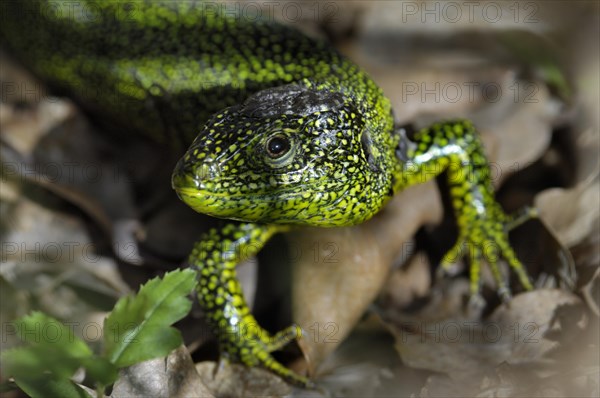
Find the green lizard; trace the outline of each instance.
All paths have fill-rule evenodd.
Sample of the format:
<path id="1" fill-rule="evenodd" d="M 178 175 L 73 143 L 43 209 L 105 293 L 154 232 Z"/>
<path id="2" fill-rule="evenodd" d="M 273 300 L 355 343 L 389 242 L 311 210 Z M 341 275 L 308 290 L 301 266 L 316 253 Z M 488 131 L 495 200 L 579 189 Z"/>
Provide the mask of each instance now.
<path id="1" fill-rule="evenodd" d="M 221 358 L 267 368 L 294 385 L 310 387 L 313 382 L 276 362 L 270 354 L 303 334 L 299 327 L 292 326 L 272 336 L 258 325 L 245 303 L 235 270 L 236 264 L 257 253 L 273 235 L 296 226 L 338 227 L 359 224 L 379 212 L 395 193 L 447 171 L 450 193 L 459 229 L 458 241 L 443 259 L 444 268 L 461 256 L 467 246 L 472 294 L 479 292 L 481 262 L 486 258 L 503 296 L 509 294 L 496 262 L 484 249 L 494 246 L 517 274 L 525 289 L 533 288 L 525 271 L 509 244 L 506 232 L 514 219 L 506 215 L 495 200 L 486 156 L 473 125 L 467 120 L 448 121 L 417 132 L 411 140 L 395 128 L 390 102 L 369 76 L 324 41 L 311 39 L 291 28 L 265 20 L 248 19 L 210 3 L 196 2 L 67 2 L 29 1 L 3 3 L 4 22 L 0 28 L 3 43 L 39 77 L 68 93 L 127 132 L 138 131 L 174 149 L 190 145 L 173 172 L 172 185 L 181 199 L 198 212 L 229 220 L 200 238 L 188 261 L 199 272 L 198 298 L 219 341 Z"/>

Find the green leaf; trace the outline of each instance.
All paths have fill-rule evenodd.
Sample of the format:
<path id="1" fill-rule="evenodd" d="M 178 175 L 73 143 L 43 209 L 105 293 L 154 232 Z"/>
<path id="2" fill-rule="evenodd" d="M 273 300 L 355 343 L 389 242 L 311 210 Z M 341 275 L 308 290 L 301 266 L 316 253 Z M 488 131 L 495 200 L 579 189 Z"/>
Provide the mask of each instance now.
<path id="1" fill-rule="evenodd" d="M 117 366 L 122 367 L 153 358 L 166 355 L 181 344 L 182 340 L 179 332 L 170 326 L 188 313 L 191 307 L 191 301 L 186 298 L 196 284 L 195 272 L 191 270 L 169 272 L 162 280 L 157 278 L 150 281 L 141 288 L 138 296 L 120 299 L 110 316 L 105 320 L 105 344 L 106 358 L 96 357 L 85 342 L 74 335 L 73 331 L 57 320 L 39 312 L 35 312 L 9 325 L 10 332 L 26 343 L 24 346 L 5 351 L 1 356 L 3 364 L 3 374 L 14 377 L 16 384 L 28 394 L 34 397 L 43 396 L 80 397 L 89 395 L 69 379 L 79 367 L 85 367 L 88 378 L 102 385 L 112 384 L 117 379 Z"/>
<path id="2" fill-rule="evenodd" d="M 47 375 L 40 375 L 40 376 L 33 378 L 16 379 L 16 384 L 28 395 L 33 398 L 59 397 L 64 398 L 91 398 L 89 394 L 83 389 L 68 379 L 55 379 Z"/>
<path id="3" fill-rule="evenodd" d="M 118 376 L 118 372 L 116 366 L 107 360 L 107 359 L 95 356 L 90 358 L 85 358 L 81 361 L 86 371 L 86 376 L 104 386 L 112 385 L 116 380 Z"/>
<path id="4" fill-rule="evenodd" d="M 51 348 L 74 357 L 86 357 L 92 355 L 92 351 L 84 341 L 74 335 L 73 330 L 68 328 L 61 322 L 47 315 L 40 312 L 34 312 L 28 315 L 15 322 L 17 336 L 23 341 L 33 346 L 41 346 Z"/>
<path id="5" fill-rule="evenodd" d="M 6 374 L 12 376 L 17 380 L 24 378 L 30 378 L 34 375 L 51 374 L 58 378 L 69 379 L 73 374 L 81 365 L 81 358 L 72 357 L 63 351 L 50 347 L 41 345 L 39 346 L 19 347 L 7 351 L 2 354 L 2 361 Z"/>
<path id="6" fill-rule="evenodd" d="M 43 391 L 46 385 L 50 388 L 64 388 L 72 392 L 79 392 L 69 380 L 78 368 L 84 367 L 89 377 L 93 380 L 105 385 L 111 384 L 117 377 L 117 368 L 105 359 L 96 357 L 86 343 L 74 335 L 73 330 L 68 328 L 59 321 L 40 312 L 35 312 L 12 323 L 14 334 L 27 344 L 2 352 L 3 374 L 14 377 L 16 382 L 25 392 L 27 388 L 33 391 Z"/>
<path id="7" fill-rule="evenodd" d="M 2 353 L 2 358 L 5 374 L 13 376 L 17 379 L 25 377 L 30 378 L 34 375 L 40 375 L 44 373 L 52 374 L 60 378 L 69 378 L 81 365 L 82 358 L 88 358 L 93 355 L 91 349 L 68 328 L 59 321 L 40 312 L 35 312 L 16 321 L 12 325 L 17 336 L 28 345 L 8 350 Z"/>
<path id="8" fill-rule="evenodd" d="M 181 345 L 182 341 L 180 332 L 170 326 L 188 314 L 191 308 L 191 302 L 186 296 L 192 291 L 196 284 L 196 273 L 190 269 L 173 271 L 164 275 L 163 279 L 155 278 L 143 285 L 136 296 L 123 298 L 118 301 L 110 315 L 104 321 L 104 338 L 106 358 L 118 367 L 125 367 L 146 360 L 167 355 L 171 351 Z"/>

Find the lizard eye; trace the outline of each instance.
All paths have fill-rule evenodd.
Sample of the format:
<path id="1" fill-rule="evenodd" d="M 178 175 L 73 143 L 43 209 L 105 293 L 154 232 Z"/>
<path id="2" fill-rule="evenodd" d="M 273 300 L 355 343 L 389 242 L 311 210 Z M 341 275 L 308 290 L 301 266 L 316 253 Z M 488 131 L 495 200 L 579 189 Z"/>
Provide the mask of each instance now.
<path id="1" fill-rule="evenodd" d="M 266 145 L 266 151 L 269 157 L 273 159 L 278 159 L 287 153 L 288 153 L 291 147 L 289 139 L 287 137 L 280 135 L 275 135 L 267 140 Z"/>

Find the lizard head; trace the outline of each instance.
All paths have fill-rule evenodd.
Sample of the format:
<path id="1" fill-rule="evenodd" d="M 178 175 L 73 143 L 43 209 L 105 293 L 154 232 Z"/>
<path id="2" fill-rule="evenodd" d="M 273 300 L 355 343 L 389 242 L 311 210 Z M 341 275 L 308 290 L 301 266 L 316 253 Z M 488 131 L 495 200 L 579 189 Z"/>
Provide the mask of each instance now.
<path id="1" fill-rule="evenodd" d="M 288 85 L 262 91 L 253 95 L 243 103 L 226 109 L 212 117 L 177 164 L 172 179 L 172 185 L 181 199 L 196 211 L 216 217 L 250 222 L 332 226 L 356 224 L 370 217 L 381 205 L 381 200 L 376 200 L 378 208 L 372 210 L 371 180 L 375 178 L 376 165 L 373 146 L 365 130 L 365 123 L 352 101 L 341 94 L 307 88 L 297 85 Z"/>

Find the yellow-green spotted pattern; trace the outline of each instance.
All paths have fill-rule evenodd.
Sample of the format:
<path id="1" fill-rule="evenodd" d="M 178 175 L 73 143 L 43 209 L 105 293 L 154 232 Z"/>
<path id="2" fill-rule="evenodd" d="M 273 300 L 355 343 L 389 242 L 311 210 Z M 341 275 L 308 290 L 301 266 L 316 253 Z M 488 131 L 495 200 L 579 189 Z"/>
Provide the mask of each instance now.
<path id="1" fill-rule="evenodd" d="M 518 275 L 523 286 L 530 290 L 532 286 L 524 269 L 508 242 L 506 226 L 510 220 L 496 201 L 490 177 L 490 169 L 480 140 L 471 122 L 466 119 L 436 124 L 420 131 L 414 137 L 415 143 L 410 145 L 405 156 L 409 160 L 402 163 L 400 174 L 395 189 L 400 190 L 405 187 L 426 181 L 438 175 L 443 171 L 447 171 L 450 193 L 459 229 L 458 241 L 442 260 L 442 266 L 447 267 L 467 253 L 471 261 L 471 292 L 476 295 L 479 290 L 481 260 L 484 255 L 498 284 L 500 293 L 505 296 L 509 294 L 508 289 L 497 265 L 500 255 L 505 258 Z"/>
<path id="2" fill-rule="evenodd" d="M 3 42 L 40 77 L 73 96 L 125 131 L 138 131 L 173 147 L 189 146 L 173 173 L 173 186 L 182 200 L 199 212 L 230 220 L 200 238 L 188 260 L 198 271 L 198 298 L 218 339 L 222 358 L 269 369 L 291 383 L 309 388 L 313 383 L 276 362 L 270 354 L 303 334 L 295 325 L 272 336 L 258 325 L 245 303 L 235 272 L 235 265 L 258 252 L 274 233 L 288 230 L 291 225 L 335 227 L 359 224 L 379 212 L 394 193 L 447 171 L 451 196 L 460 232 L 458 242 L 444 258 L 445 266 L 467 253 L 471 268 L 471 289 L 475 295 L 479 289 L 481 261 L 486 258 L 504 296 L 509 293 L 497 265 L 500 256 L 507 260 L 526 288 L 532 288 L 526 273 L 507 241 L 507 227 L 511 220 L 495 201 L 485 154 L 473 126 L 467 121 L 449 121 L 422 130 L 409 141 L 400 130 L 395 132 L 390 104 L 376 84 L 361 70 L 322 41 L 310 39 L 294 30 L 268 21 L 249 19 L 202 1 L 169 2 L 139 1 L 81 2 L 2 2 L 4 19 L 0 27 Z"/>
<path id="3" fill-rule="evenodd" d="M 357 67 L 342 58 L 323 41 L 311 39 L 267 19 L 258 20 L 252 16 L 236 15 L 234 5 L 226 7 L 212 1 L 131 1 L 7 0 L 0 3 L 3 18 L 0 28 L 3 43 L 34 72 L 55 87 L 64 90 L 97 112 L 128 130 L 135 130 L 172 146 L 189 145 L 203 125 L 214 112 L 242 101 L 250 94 L 265 88 L 290 83 L 309 76 L 315 84 L 336 84 L 331 77 L 352 81 L 355 90 L 380 91 Z M 374 99 L 383 101 L 379 106 L 389 109 L 389 103 L 379 95 L 373 95 Z"/>
<path id="4" fill-rule="evenodd" d="M 280 227 L 247 223 L 226 223 L 219 229 L 212 229 L 203 236 L 190 255 L 190 263 L 203 265 L 199 268 L 198 296 L 200 303 L 206 312 L 209 322 L 217 327 L 219 343 L 223 350 L 221 360 L 240 361 L 249 366 L 262 366 L 272 370 L 292 383 L 311 387 L 310 381 L 286 368 L 272 358 L 270 352 L 277 350 L 302 335 L 302 330 L 295 326 L 291 326 L 274 335 L 261 328 L 250 312 L 243 297 L 240 285 L 236 277 L 235 268 L 238 262 L 243 261 L 256 254 L 264 243 L 276 232 L 284 230 Z"/>
<path id="5" fill-rule="evenodd" d="M 197 211 L 219 217 L 257 223 L 332 226 L 353 225 L 364 221 L 374 215 L 392 195 L 393 171 L 396 161 L 391 124 L 372 124 L 377 121 L 373 116 L 368 122 L 364 116 L 374 112 L 368 105 L 358 104 L 359 98 L 351 98 L 324 89 L 314 90 L 301 85 L 287 86 L 282 90 L 266 90 L 256 94 L 240 105 L 225 109 L 212 118 L 180 161 L 173 178 L 173 183 L 182 199 Z M 289 141 L 290 149 L 283 157 L 272 159 L 265 147 L 274 136 Z M 365 142 L 368 136 L 372 137 L 372 142 Z"/>

